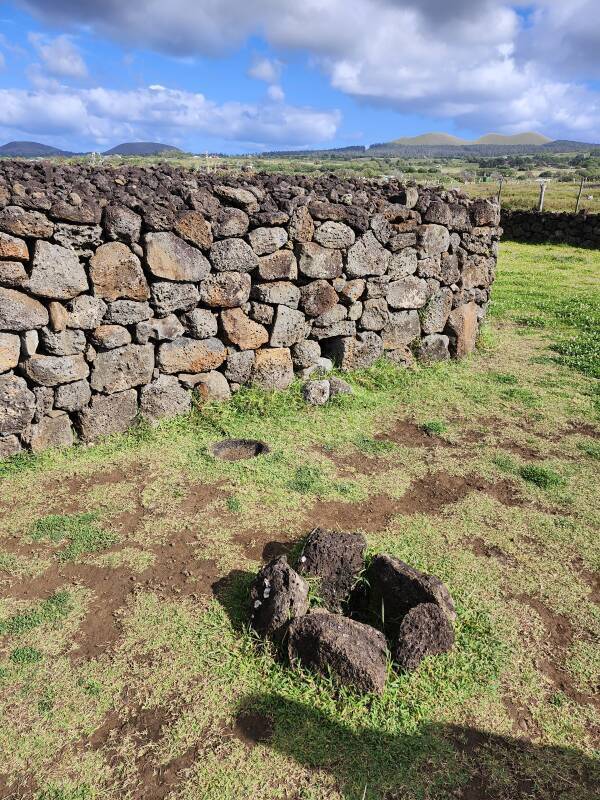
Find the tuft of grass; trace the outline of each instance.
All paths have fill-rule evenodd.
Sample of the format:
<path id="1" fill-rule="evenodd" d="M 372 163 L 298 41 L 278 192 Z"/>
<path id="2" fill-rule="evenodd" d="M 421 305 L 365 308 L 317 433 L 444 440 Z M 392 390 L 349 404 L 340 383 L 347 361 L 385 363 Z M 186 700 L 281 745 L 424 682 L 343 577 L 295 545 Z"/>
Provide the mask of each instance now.
<path id="1" fill-rule="evenodd" d="M 325 490 L 325 480 L 321 468 L 317 466 L 302 465 L 296 468 L 294 476 L 289 485 L 292 490 L 302 494 L 317 494 Z"/>
<path id="2" fill-rule="evenodd" d="M 395 443 L 383 440 L 378 440 L 364 434 L 359 434 L 353 441 L 354 445 L 362 452 L 369 455 L 378 455 L 391 452 L 396 449 Z"/>
<path id="3" fill-rule="evenodd" d="M 489 377 L 496 382 L 501 384 L 508 385 L 518 385 L 518 379 L 514 374 L 508 373 L 492 372 Z"/>
<path id="4" fill-rule="evenodd" d="M 15 648 L 10 655 L 10 659 L 14 664 L 25 665 L 36 663 L 42 660 L 43 657 L 41 652 L 35 648 L 26 646 Z"/>
<path id="5" fill-rule="evenodd" d="M 33 525 L 30 536 L 36 541 L 46 540 L 57 543 L 67 539 L 67 544 L 57 555 L 58 559 L 64 562 L 73 561 L 82 555 L 100 552 L 107 549 L 118 541 L 118 537 L 114 534 L 103 530 L 97 523 L 98 515 L 93 512 L 80 514 L 66 515 L 52 514 L 37 520 Z"/>
<path id="6" fill-rule="evenodd" d="M 62 621 L 68 614 L 73 606 L 69 593 L 65 591 L 60 591 L 45 600 L 37 606 L 28 611 L 14 615 L 5 620 L 0 621 L 0 635 L 15 636 L 21 635 L 43 624 L 52 624 Z"/>
<path id="7" fill-rule="evenodd" d="M 242 504 L 240 500 L 236 496 L 232 496 L 227 498 L 226 502 L 226 506 L 228 510 L 232 513 L 240 513 L 242 510 Z"/>
<path id="8" fill-rule="evenodd" d="M 564 478 L 554 471 L 546 467 L 535 464 L 528 464 L 519 468 L 518 473 L 525 481 L 532 483 L 540 488 L 545 489 L 564 485 L 566 481 Z"/>
<path id="9" fill-rule="evenodd" d="M 589 441 L 584 441 L 577 444 L 579 450 L 580 450 L 588 456 L 596 460 L 600 460 L 600 443 L 591 440 Z"/>
<path id="10" fill-rule="evenodd" d="M 429 435 L 441 435 L 447 431 L 447 425 L 443 421 L 437 420 L 432 420 L 426 422 L 421 425 L 422 430 Z"/>

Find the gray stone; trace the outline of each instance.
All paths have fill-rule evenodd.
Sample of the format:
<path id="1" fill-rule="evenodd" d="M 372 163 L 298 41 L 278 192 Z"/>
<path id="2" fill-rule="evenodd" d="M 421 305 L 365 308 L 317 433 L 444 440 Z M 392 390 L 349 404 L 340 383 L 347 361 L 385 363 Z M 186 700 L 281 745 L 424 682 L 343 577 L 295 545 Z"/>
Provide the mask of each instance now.
<path id="1" fill-rule="evenodd" d="M 61 246 L 76 252 L 78 256 L 89 258 L 94 252 L 102 243 L 102 228 L 97 225 L 80 225 L 64 223 L 56 224 L 53 238 L 55 243 Z"/>
<path id="2" fill-rule="evenodd" d="M 325 279 L 332 279 L 341 276 L 343 267 L 342 255 L 340 251 L 326 248 L 314 242 L 302 243 L 298 246 L 299 259 L 298 264 L 300 272 L 307 277 Z"/>
<path id="3" fill-rule="evenodd" d="M 53 410 L 54 406 L 55 392 L 54 388 L 50 387 L 37 386 L 32 389 L 35 396 L 35 402 L 36 408 L 33 420 L 33 422 L 39 422 L 41 418 L 50 414 Z M 67 386 L 70 384 L 65 384 L 63 385 Z"/>
<path id="4" fill-rule="evenodd" d="M 442 332 L 445 326 L 452 307 L 452 291 L 448 288 L 442 288 L 435 293 L 429 300 L 422 312 L 421 317 L 421 325 L 423 333 L 428 334 L 438 333 Z"/>
<path id="5" fill-rule="evenodd" d="M 265 325 L 269 325 L 273 322 L 275 310 L 273 306 L 264 303 L 252 302 L 250 306 L 249 316 L 255 321 Z"/>
<path id="6" fill-rule="evenodd" d="M 154 349 L 152 345 L 130 345 L 98 353 L 93 363 L 92 372 L 90 382 L 94 391 L 110 394 L 116 393 L 151 382 L 154 366 Z"/>
<path id="7" fill-rule="evenodd" d="M 231 395 L 231 391 L 226 377 L 220 372 L 214 370 L 209 372 L 198 375 L 195 384 L 195 390 L 200 400 L 204 402 L 222 402 L 230 399 Z"/>
<path id="8" fill-rule="evenodd" d="M 0 331 L 11 331 L 20 332 L 42 327 L 48 324 L 49 319 L 47 310 L 42 304 L 23 293 L 12 289 L 0 288 Z"/>
<path id="9" fill-rule="evenodd" d="M 200 284 L 200 299 L 206 304 L 212 307 L 230 308 L 244 305 L 250 297 L 251 279 L 249 273 L 227 272 L 210 276 Z"/>
<path id="10" fill-rule="evenodd" d="M 288 229 L 290 238 L 295 242 L 304 243 L 311 241 L 315 230 L 314 222 L 306 206 L 300 206 L 292 212 Z"/>
<path id="11" fill-rule="evenodd" d="M 44 386 L 55 386 L 60 384 L 73 382 L 86 378 L 89 373 L 89 368 L 82 354 L 67 356 L 55 356 L 35 355 L 21 363 L 21 368 L 24 373 L 33 383 Z"/>
<path id="12" fill-rule="evenodd" d="M 430 363 L 450 359 L 449 346 L 449 337 L 441 334 L 432 334 L 422 338 L 419 347 L 419 359 L 426 363 Z"/>
<path id="13" fill-rule="evenodd" d="M 309 340 L 305 340 L 295 344 L 292 348 L 292 357 L 294 366 L 299 369 L 305 369 L 316 365 L 321 357 L 321 346 L 317 341 Z"/>
<path id="14" fill-rule="evenodd" d="M 209 256 L 212 264 L 217 272 L 249 272 L 257 268 L 259 262 L 256 254 L 252 248 L 244 241 L 238 238 L 231 238 L 218 241 L 212 245 Z"/>
<path id="15" fill-rule="evenodd" d="M 26 381 L 22 378 L 12 374 L 0 375 L 0 434 L 5 435 L 19 434 L 26 430 L 33 418 L 35 411 L 35 396 L 28 388 Z"/>
<path id="16" fill-rule="evenodd" d="M 91 390 L 87 380 L 83 380 L 72 383 L 60 385 L 56 388 L 54 404 L 56 408 L 71 412 L 79 411 L 85 407 L 89 402 L 91 398 Z"/>
<path id="17" fill-rule="evenodd" d="M 346 307 L 340 304 L 338 304 L 314 319 L 314 325 L 321 327 L 325 327 L 344 320 L 348 317 L 348 311 Z"/>
<path id="18" fill-rule="evenodd" d="M 296 310 L 300 300 L 300 290 L 297 286 L 290 282 L 284 281 L 276 281 L 262 284 L 257 284 L 253 286 L 250 294 L 253 300 L 273 305 L 285 305 Z"/>
<path id="19" fill-rule="evenodd" d="M 13 435 L 0 435 L 0 460 L 8 459 L 22 451 L 22 447 L 19 439 Z"/>
<path id="20" fill-rule="evenodd" d="M 188 413 L 191 408 L 191 393 L 182 387 L 175 376 L 161 375 L 157 379 L 142 387 L 140 394 L 140 413 L 150 424 L 155 425 L 162 419 Z"/>
<path id="21" fill-rule="evenodd" d="M 146 233 L 146 256 L 148 267 L 152 273 L 156 277 L 174 281 L 191 282 L 197 282 L 202 280 L 210 274 L 210 264 L 199 249 L 195 248 L 179 237 L 170 232 Z"/>
<path id="22" fill-rule="evenodd" d="M 250 589 L 251 625 L 261 637 L 281 640 L 291 621 L 306 614 L 309 609 L 309 585 L 288 564 L 285 556 L 280 556 L 260 569 Z"/>
<path id="23" fill-rule="evenodd" d="M 371 230 L 358 239 L 354 245 L 349 249 L 347 258 L 346 271 L 347 275 L 352 278 L 358 278 L 371 275 L 380 276 L 384 274 L 388 267 L 391 255 L 381 244 L 377 239 Z"/>
<path id="24" fill-rule="evenodd" d="M 393 652 L 393 659 L 403 671 L 415 671 L 424 657 L 449 652 L 452 648 L 454 641 L 454 632 L 450 622 L 438 604 L 425 602 L 418 605 L 408 611 L 400 624 L 397 640 Z"/>
<path id="25" fill-rule="evenodd" d="M 309 380 L 304 385 L 302 389 L 302 395 L 305 402 L 310 405 L 322 405 L 326 404 L 330 396 L 330 385 L 328 380 Z"/>
<path id="26" fill-rule="evenodd" d="M 102 299 L 86 295 L 82 295 L 69 302 L 66 307 L 67 313 L 67 318 L 66 323 L 69 328 L 88 330 L 94 329 L 100 325 L 107 311 L 107 305 Z"/>
<path id="27" fill-rule="evenodd" d="M 65 412 L 59 411 L 55 411 L 48 416 L 44 416 L 36 423 L 30 426 L 24 439 L 33 453 L 55 448 L 68 447 L 73 444 L 73 432 L 69 416 Z"/>
<path id="28" fill-rule="evenodd" d="M 0 210 L 0 231 L 8 233 L 19 237 L 45 239 L 52 237 L 54 229 L 54 225 L 42 214 L 38 212 L 25 210 L 17 206 L 9 206 Z"/>
<path id="29" fill-rule="evenodd" d="M 341 299 L 349 304 L 357 302 L 361 298 L 365 291 L 366 287 L 366 281 L 363 279 L 354 279 L 346 282 L 344 286 L 340 291 L 340 295 Z"/>
<path id="30" fill-rule="evenodd" d="M 372 277 L 367 281 L 366 288 L 366 299 L 370 299 L 385 298 L 386 296 L 391 279 L 389 275 L 383 275 L 385 276 Z"/>
<path id="31" fill-rule="evenodd" d="M 107 350 L 122 347 L 131 343 L 131 336 L 128 329 L 122 326 L 116 325 L 101 325 L 92 332 L 91 341 L 94 346 L 101 350 Z M 146 323 L 138 323 L 141 324 L 148 324 Z"/>
<path id="32" fill-rule="evenodd" d="M 191 339 L 186 337 L 182 337 L 171 342 L 167 342 L 161 345 L 158 352 L 158 367 L 167 374 L 184 373 L 200 373 L 218 368 L 225 360 L 227 356 L 227 350 L 219 339 L 213 338 L 202 340 Z"/>
<path id="33" fill-rule="evenodd" d="M 220 238 L 242 236 L 248 231 L 249 225 L 249 217 L 242 209 L 228 207 L 221 209 L 213 225 L 213 233 L 215 237 Z"/>
<path id="34" fill-rule="evenodd" d="M 37 240 L 35 247 L 30 278 L 26 281 L 25 288 L 34 295 L 55 299 L 71 299 L 84 292 L 88 289 L 88 280 L 84 269 L 76 253 L 63 247 L 41 240 Z"/>
<path id="35" fill-rule="evenodd" d="M 390 283 L 387 292 L 386 297 L 389 307 L 396 309 L 418 309 L 425 305 L 428 298 L 427 285 L 424 280 L 411 276 Z"/>
<path id="36" fill-rule="evenodd" d="M 384 298 L 366 300 L 363 305 L 363 313 L 360 319 L 359 326 L 366 330 L 381 331 L 386 325 L 389 318 L 389 311 L 387 303 Z"/>
<path id="37" fill-rule="evenodd" d="M 297 261 L 292 251 L 284 249 L 265 256 L 259 259 L 258 273 L 261 279 L 269 281 L 278 280 L 296 280 L 298 275 Z"/>
<path id="38" fill-rule="evenodd" d="M 363 311 L 363 302 L 355 302 L 348 306 L 347 314 L 347 318 L 352 321 L 358 321 L 362 315 Z"/>
<path id="39" fill-rule="evenodd" d="M 456 254 L 444 253 L 441 255 L 440 268 L 440 276 L 441 282 L 449 286 L 459 281 L 460 277 L 460 271 L 458 263 L 458 258 Z"/>
<path id="40" fill-rule="evenodd" d="M 140 216 L 125 206 L 117 205 L 110 205 L 105 208 L 103 220 L 104 229 L 110 239 L 118 239 L 132 243 L 139 241 L 141 231 L 142 219 Z"/>
<path id="41" fill-rule="evenodd" d="M 289 348 L 263 348 L 255 352 L 255 359 L 252 376 L 252 383 L 264 389 L 285 389 L 289 387 L 294 379 L 293 365 Z"/>
<path id="42" fill-rule="evenodd" d="M 347 371 L 369 367 L 383 355 L 383 343 L 381 337 L 373 332 L 363 332 L 354 337 L 342 337 L 325 342 L 325 353 L 343 370 Z"/>
<path id="43" fill-rule="evenodd" d="M 41 329 L 40 335 L 42 346 L 46 353 L 56 356 L 66 356 L 73 355 L 84 352 L 86 347 L 86 338 L 83 330 L 65 330 L 61 332 L 54 332 L 46 327 Z M 29 356 L 35 353 L 28 353 Z"/>
<path id="44" fill-rule="evenodd" d="M 418 188 L 413 186 L 407 186 L 398 192 L 394 199 L 394 201 L 408 208 L 414 208 L 419 199 L 419 195 Z"/>
<path id="45" fill-rule="evenodd" d="M 172 341 L 184 335 L 185 329 L 176 315 L 171 314 L 163 318 L 153 319 L 146 322 L 139 323 L 137 327 L 146 326 L 143 336 L 147 335 L 147 340 L 160 341 Z M 214 334 L 208 333 L 206 336 L 197 338 L 204 338 Z M 216 323 L 213 330 L 216 334 Z"/>
<path id="46" fill-rule="evenodd" d="M 255 358 L 254 350 L 247 350 L 239 352 L 229 352 L 225 366 L 224 374 L 227 380 L 239 384 L 245 384 L 250 381 Z"/>
<path id="47" fill-rule="evenodd" d="M 138 410 L 136 390 L 132 389 L 120 393 L 109 395 L 94 395 L 91 400 L 90 406 L 82 410 L 77 417 L 77 426 L 80 437 L 85 442 L 95 441 L 105 436 L 118 433 L 123 433 L 134 423 Z"/>
<path id="48" fill-rule="evenodd" d="M 420 337 L 420 322 L 418 312 L 414 310 L 408 311 L 401 311 L 394 313 L 390 313 L 388 321 L 381 334 L 385 350 L 395 350 L 410 344 Z"/>
<path id="49" fill-rule="evenodd" d="M 393 230 L 389 222 L 383 214 L 374 214 L 371 218 L 370 223 L 370 227 L 378 241 L 383 245 L 387 244 L 392 235 Z"/>
<path id="50" fill-rule="evenodd" d="M 334 366 L 333 362 L 331 359 L 321 356 L 314 365 L 300 370 L 298 374 L 302 380 L 317 380 L 333 370 Z"/>
<path id="51" fill-rule="evenodd" d="M 304 667 L 328 677 L 333 676 L 342 684 L 360 692 L 382 694 L 387 676 L 387 666 L 388 654 L 386 640 L 383 634 L 371 627 L 338 614 L 320 613 L 312 613 L 293 620 L 289 626 L 288 653 L 291 663 L 298 662 Z"/>
<path id="52" fill-rule="evenodd" d="M 441 258 L 439 254 L 438 256 L 425 258 L 418 260 L 417 269 L 417 274 L 420 278 L 441 280 Z"/>
<path id="53" fill-rule="evenodd" d="M 209 338 L 217 335 L 218 325 L 217 316 L 207 309 L 201 309 L 197 308 L 183 315 L 182 320 L 188 335 L 194 338 L 200 339 Z"/>
<path id="54" fill-rule="evenodd" d="M 39 344 L 39 334 L 37 330 L 30 330 L 21 334 L 21 357 L 24 358 L 29 357 L 36 354 Z"/>
<path id="55" fill-rule="evenodd" d="M 147 302 L 139 302 L 128 300 L 118 300 L 108 304 L 103 320 L 106 324 L 133 325 L 151 318 L 153 314 L 151 307 Z"/>
<path id="56" fill-rule="evenodd" d="M 340 222 L 326 221 L 315 230 L 313 237 L 314 241 L 326 248 L 337 249 L 343 249 L 351 247 L 354 243 L 356 238 L 353 230 L 348 226 Z"/>
<path id="57" fill-rule="evenodd" d="M 18 365 L 21 351 L 21 341 L 18 335 L 6 333 L 0 333 L 0 373 L 3 373 L 14 368 Z"/>
<path id="58" fill-rule="evenodd" d="M 393 278 L 400 278 L 411 275 L 415 273 L 418 265 L 417 252 L 414 248 L 409 247 L 393 254 L 390 259 L 388 270 L 388 274 Z"/>
<path id="59" fill-rule="evenodd" d="M 484 199 L 473 201 L 470 210 L 470 216 L 475 226 L 487 226 L 485 225 L 498 226 L 500 223 L 500 205 Z"/>
<path id="60" fill-rule="evenodd" d="M 434 200 L 429 205 L 423 217 L 424 222 L 438 224 L 446 227 L 450 227 L 452 220 L 452 214 L 448 204 L 439 200 Z"/>
<path id="61" fill-rule="evenodd" d="M 271 254 L 283 247 L 288 240 L 288 235 L 285 229 L 281 227 L 263 227 L 252 230 L 248 235 L 250 245 L 255 253 L 260 256 Z"/>
<path id="62" fill-rule="evenodd" d="M 303 313 L 292 309 L 285 305 L 278 305 L 275 316 L 275 320 L 272 331 L 270 341 L 270 346 L 274 348 L 287 348 L 306 338 L 308 331 L 306 319 Z"/>
<path id="63" fill-rule="evenodd" d="M 217 185 L 212 189 L 216 195 L 230 204 L 241 208 L 249 214 L 256 213 L 259 209 L 259 205 L 255 196 L 249 191 L 245 189 L 226 186 L 224 185 Z"/>
<path id="64" fill-rule="evenodd" d="M 420 226 L 418 230 L 418 241 L 419 247 L 425 257 L 430 256 L 436 256 L 443 252 L 447 251 L 450 244 L 450 235 L 447 229 L 440 225 L 430 224 Z"/>
<path id="65" fill-rule="evenodd" d="M 150 291 L 138 257 L 132 252 L 128 246 L 120 242 L 111 242 L 100 246 L 90 261 L 90 277 L 95 295 L 106 300 L 128 299 L 141 301 L 149 299 Z"/>
<path id="66" fill-rule="evenodd" d="M 334 288 L 326 280 L 315 280 L 300 288 L 300 305 L 303 311 L 309 316 L 314 317 L 318 317 L 333 308 L 338 302 L 338 295 Z"/>
<path id="67" fill-rule="evenodd" d="M 200 300 L 200 294 L 196 286 L 190 283 L 176 283 L 166 281 L 153 283 L 151 287 L 152 303 L 157 313 L 164 316 L 170 314 L 175 311 L 190 311 L 196 307 Z"/>
<path id="68" fill-rule="evenodd" d="M 404 231 L 392 236 L 387 245 L 390 250 L 395 253 L 406 248 L 414 248 L 417 244 L 417 236 L 416 231 Z"/>
<path id="69" fill-rule="evenodd" d="M 330 391 L 330 397 L 331 399 L 337 396 L 342 395 L 351 395 L 355 393 L 351 386 L 347 382 L 342 379 L 338 377 L 333 377 L 329 379 Z"/>
<path id="70" fill-rule="evenodd" d="M 17 289 L 24 286 L 28 278 L 28 276 L 24 266 L 21 262 L 9 261 L 0 261 L 0 285 Z"/>
<path id="71" fill-rule="evenodd" d="M 311 337 L 315 339 L 320 340 L 336 337 L 353 337 L 356 333 L 356 324 L 353 322 L 348 320 L 344 320 L 325 327 L 313 327 L 311 333 Z"/>
<path id="72" fill-rule="evenodd" d="M 404 346 L 397 349 L 386 351 L 386 358 L 400 368 L 407 368 L 413 365 L 414 361 L 414 356 L 410 348 L 406 346 Z"/>
<path id="73" fill-rule="evenodd" d="M 63 331 L 67 328 L 68 318 L 69 315 L 65 306 L 58 302 L 53 301 L 48 304 L 49 318 L 49 323 L 51 330 L 57 333 Z"/>
<path id="74" fill-rule="evenodd" d="M 343 613 L 343 607 L 365 566 L 364 560 L 367 548 L 367 542 L 363 534 L 338 531 L 331 531 L 315 528 L 305 542 L 299 558 L 298 573 L 319 580 L 319 595 L 328 610 L 335 613 Z"/>

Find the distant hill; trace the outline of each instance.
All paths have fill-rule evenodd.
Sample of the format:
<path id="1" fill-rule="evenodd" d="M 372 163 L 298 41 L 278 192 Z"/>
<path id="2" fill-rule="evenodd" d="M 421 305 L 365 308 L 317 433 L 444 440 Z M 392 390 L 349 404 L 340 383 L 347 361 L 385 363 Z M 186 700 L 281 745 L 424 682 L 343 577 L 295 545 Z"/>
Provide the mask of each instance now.
<path id="1" fill-rule="evenodd" d="M 183 151 L 176 147 L 166 144 L 151 142 L 131 142 L 129 143 L 122 143 L 102 153 L 107 156 L 113 155 L 130 156 L 153 156 L 169 154 L 172 155 L 179 154 L 183 154 Z"/>
<path id="2" fill-rule="evenodd" d="M 70 152 L 61 150 L 57 148 L 31 141 L 12 141 L 0 147 L 0 157 L 25 158 L 47 157 L 70 156 L 75 154 Z"/>
<path id="3" fill-rule="evenodd" d="M 552 140 L 542 134 L 534 132 L 525 132 L 521 134 L 504 135 L 493 133 L 487 134 L 472 142 L 472 144 L 497 145 L 543 145 L 551 142 Z"/>
<path id="4" fill-rule="evenodd" d="M 448 146 L 467 145 L 469 142 L 449 134 L 440 132 L 434 132 L 411 137 L 402 137 L 394 140 L 389 144 L 409 146 Z"/>

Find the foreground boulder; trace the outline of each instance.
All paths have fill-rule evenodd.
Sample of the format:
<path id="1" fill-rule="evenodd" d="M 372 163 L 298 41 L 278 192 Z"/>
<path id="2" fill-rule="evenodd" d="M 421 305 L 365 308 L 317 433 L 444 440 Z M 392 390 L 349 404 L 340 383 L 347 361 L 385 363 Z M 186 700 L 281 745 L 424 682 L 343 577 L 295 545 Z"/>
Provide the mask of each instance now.
<path id="1" fill-rule="evenodd" d="M 454 642 L 454 632 L 451 624 L 441 607 L 434 603 L 421 603 L 410 610 L 405 616 L 400 624 L 397 641 L 393 653 L 393 660 L 405 671 L 412 671 L 416 669 L 424 657 L 428 655 L 435 655 L 450 651 Z"/>
<path id="2" fill-rule="evenodd" d="M 411 609 L 422 603 L 432 603 L 438 605 L 451 623 L 457 618 L 452 598 L 447 588 L 437 577 L 420 572 L 402 561 L 385 554 L 379 554 L 373 559 L 365 575 L 365 584 L 369 587 L 366 596 L 359 601 L 360 617 L 366 612 L 367 618 L 375 624 L 382 625 L 390 638 L 396 638 L 401 622 Z"/>
<path id="3" fill-rule="evenodd" d="M 300 574 L 319 578 L 319 594 L 328 609 L 335 612 L 340 612 L 364 566 L 364 557 L 367 545 L 366 539 L 361 533 L 333 532 L 317 528 L 308 537 L 299 560 L 298 570 Z"/>
<path id="4" fill-rule="evenodd" d="M 291 620 L 306 614 L 309 607 L 308 594 L 309 588 L 307 582 L 290 567 L 285 556 L 280 556 L 262 568 L 251 586 L 250 597 L 252 606 L 251 617 L 251 624 L 260 636 L 277 640 L 283 636 Z"/>
<path id="5" fill-rule="evenodd" d="M 323 612 L 307 615 L 295 620 L 289 627 L 288 654 L 291 661 L 298 661 L 305 667 L 325 675 L 333 674 L 341 683 L 363 692 L 383 693 L 387 673 L 387 662 L 388 654 L 385 637 L 380 631 L 340 615 Z"/>

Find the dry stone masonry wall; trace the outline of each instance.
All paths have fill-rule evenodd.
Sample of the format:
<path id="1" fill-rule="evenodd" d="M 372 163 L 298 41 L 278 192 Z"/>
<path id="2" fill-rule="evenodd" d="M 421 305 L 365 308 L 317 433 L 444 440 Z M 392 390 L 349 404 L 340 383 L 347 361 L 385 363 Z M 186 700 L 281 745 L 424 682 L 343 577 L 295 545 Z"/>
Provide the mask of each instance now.
<path id="1" fill-rule="evenodd" d="M 553 212 L 541 212 L 503 209 L 501 222 L 506 238 L 521 242 L 540 243 L 544 242 L 565 243 L 577 246 L 596 249 L 600 249 L 600 214 Z"/>
<path id="2" fill-rule="evenodd" d="M 0 459 L 26 448 L 35 450 L 71 444 L 75 435 L 87 442 L 128 428 L 139 415 L 151 422 L 189 410 L 193 391 L 201 399 L 222 400 L 247 383 L 270 389 L 286 389 L 298 371 L 304 378 L 333 361 L 344 369 L 366 367 L 385 354 L 399 364 L 409 364 L 414 355 L 428 361 L 464 356 L 473 349 L 479 325 L 484 317 L 495 272 L 500 215 L 498 206 L 486 200 L 471 201 L 458 193 L 337 179 L 250 175 L 244 179 L 216 177 L 167 167 L 104 169 L 8 161 L 0 164 Z"/>

